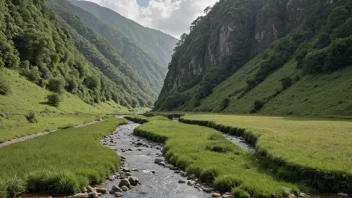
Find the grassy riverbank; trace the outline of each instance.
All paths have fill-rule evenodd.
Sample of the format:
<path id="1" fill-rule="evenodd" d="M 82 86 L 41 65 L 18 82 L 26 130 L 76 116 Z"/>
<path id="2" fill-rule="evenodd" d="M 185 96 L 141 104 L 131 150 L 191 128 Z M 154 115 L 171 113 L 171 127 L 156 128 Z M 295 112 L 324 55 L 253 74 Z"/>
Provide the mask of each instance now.
<path id="1" fill-rule="evenodd" d="M 166 156 L 171 163 L 180 168 L 184 169 L 189 173 L 195 173 L 202 181 L 212 183 L 219 190 L 223 192 L 232 190 L 233 194 L 237 197 L 248 197 L 249 195 L 261 197 L 282 196 L 287 196 L 290 191 L 294 192 L 299 191 L 297 187 L 291 184 L 279 181 L 274 178 L 261 169 L 258 168 L 255 156 L 242 150 L 237 146 L 228 141 L 221 133 L 213 129 L 198 126 L 190 125 L 164 120 L 154 120 L 142 125 L 135 130 L 135 134 L 159 142 L 166 142 L 164 149 L 166 153 Z"/>
<path id="2" fill-rule="evenodd" d="M 266 158 L 269 164 L 274 165 L 273 169 L 277 176 L 291 181 L 298 181 L 303 180 L 321 191 L 334 192 L 344 191 L 347 192 L 352 192 L 352 149 L 351 145 L 352 137 L 352 122 L 348 120 L 331 120 L 320 118 L 292 118 L 253 116 L 217 115 L 188 115 L 182 118 L 182 121 L 193 124 L 203 125 L 215 128 L 221 131 L 244 136 L 248 140 L 256 144 L 257 152 Z"/>
<path id="3" fill-rule="evenodd" d="M 64 193 L 72 193 L 81 187 L 87 186 L 90 183 L 99 183 L 105 179 L 119 164 L 119 159 L 115 152 L 103 146 L 99 142 L 100 138 L 114 131 L 118 125 L 126 124 L 126 119 L 116 119 L 112 118 L 100 123 L 81 128 L 74 128 L 68 129 L 7 146 L 0 149 L 0 198 L 4 197 L 4 191 L 9 197 L 13 197 L 15 193 L 24 192 L 37 192 Z"/>

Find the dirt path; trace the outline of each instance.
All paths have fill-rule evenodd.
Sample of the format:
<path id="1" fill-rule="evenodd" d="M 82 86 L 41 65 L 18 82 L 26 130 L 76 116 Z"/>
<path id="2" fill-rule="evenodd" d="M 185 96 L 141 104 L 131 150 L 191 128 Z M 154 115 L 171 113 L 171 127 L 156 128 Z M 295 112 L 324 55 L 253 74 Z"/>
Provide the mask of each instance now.
<path id="1" fill-rule="evenodd" d="M 40 136 L 47 135 L 47 134 L 55 132 L 60 131 L 60 129 L 54 129 L 52 130 L 46 131 L 30 135 L 29 135 L 22 137 L 17 138 L 1 143 L 0 144 L 0 148 L 16 143 L 25 141 L 26 140 L 35 138 Z M 74 128 L 79 128 L 94 124 L 104 121 L 102 119 L 98 121 L 97 120 L 87 123 L 80 124 L 75 126 Z"/>

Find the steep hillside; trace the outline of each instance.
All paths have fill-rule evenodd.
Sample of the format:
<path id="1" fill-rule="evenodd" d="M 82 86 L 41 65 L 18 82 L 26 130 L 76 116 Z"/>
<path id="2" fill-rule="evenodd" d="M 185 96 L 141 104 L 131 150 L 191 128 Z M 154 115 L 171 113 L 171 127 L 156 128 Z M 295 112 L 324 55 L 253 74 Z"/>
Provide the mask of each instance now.
<path id="1" fill-rule="evenodd" d="M 170 110 L 245 113 L 256 113 L 278 115 L 352 115 L 351 83 L 350 76 L 352 72 L 352 46 L 352 2 L 345 0 L 323 1 L 277 0 L 248 1 L 240 0 L 220 0 L 205 17 L 199 17 L 192 25 L 190 35 L 183 35 L 173 56 L 163 89 L 155 106 L 155 110 Z"/>
<path id="2" fill-rule="evenodd" d="M 177 41 L 176 39 L 170 36 L 159 31 L 144 27 L 135 22 L 128 19 L 122 16 L 110 9 L 102 7 L 96 4 L 89 2 L 85 1 L 81 1 L 71 0 L 72 4 L 80 7 L 90 12 L 100 19 L 105 23 L 117 29 L 127 37 L 134 43 L 142 48 L 144 52 L 148 54 L 151 57 L 155 57 L 157 61 L 161 66 L 165 67 L 169 64 L 173 50 Z"/>
<path id="3" fill-rule="evenodd" d="M 108 101 L 113 101 L 121 104 L 127 107 L 134 107 L 151 105 L 156 96 L 149 96 L 150 86 L 142 80 L 138 74 L 115 53 L 108 46 L 104 47 L 102 42 L 100 46 L 98 46 L 104 55 L 109 56 L 107 61 L 115 61 L 114 64 L 99 65 L 95 60 L 93 55 L 100 55 L 91 53 L 90 48 L 77 47 L 77 42 L 73 40 L 74 32 L 70 29 L 65 29 L 62 24 L 51 10 L 46 7 L 44 0 L 32 1 L 27 0 L 19 1 L 0 1 L 0 67 L 5 67 L 15 71 L 28 80 L 38 85 L 43 88 L 62 95 L 68 92 L 77 96 L 86 103 L 93 105 L 97 103 Z M 0 94 L 11 98 L 11 94 L 3 92 Z M 0 79 L 3 81 L 7 79 Z"/>
<path id="4" fill-rule="evenodd" d="M 155 60 L 145 53 L 140 47 L 136 45 L 127 38 L 116 29 L 104 23 L 89 12 L 84 10 L 79 7 L 73 5 L 67 1 L 63 0 L 56 0 L 55 2 L 61 6 L 61 10 L 56 6 L 49 2 L 49 6 L 53 8 L 53 10 L 65 20 L 65 22 L 83 36 L 92 38 L 92 39 L 87 39 L 93 43 L 98 39 L 92 37 L 92 30 L 86 31 L 87 36 L 82 34 L 82 28 L 83 24 L 76 24 L 81 22 L 77 20 L 73 21 L 73 17 L 69 15 L 73 14 L 79 17 L 88 27 L 83 28 L 86 29 L 92 28 L 110 43 L 103 42 L 104 46 L 110 45 L 115 48 L 116 52 L 130 65 L 131 65 L 136 72 L 148 83 L 152 86 L 154 94 L 159 93 L 162 87 L 163 81 L 166 75 L 166 68 L 160 66 Z M 71 11 L 72 13 L 67 12 Z"/>

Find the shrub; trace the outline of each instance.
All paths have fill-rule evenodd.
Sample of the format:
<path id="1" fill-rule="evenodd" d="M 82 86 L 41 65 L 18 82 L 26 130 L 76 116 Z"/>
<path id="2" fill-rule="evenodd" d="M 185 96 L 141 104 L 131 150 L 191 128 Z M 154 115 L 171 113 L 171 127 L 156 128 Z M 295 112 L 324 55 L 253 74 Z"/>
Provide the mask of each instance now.
<path id="1" fill-rule="evenodd" d="M 249 193 L 245 191 L 240 188 L 234 188 L 232 191 L 232 195 L 233 195 L 238 198 L 250 198 L 250 194 Z"/>
<path id="2" fill-rule="evenodd" d="M 50 80 L 48 85 L 48 89 L 53 92 L 58 93 L 62 93 L 64 90 L 65 85 L 65 81 L 61 78 L 54 78 Z"/>
<path id="3" fill-rule="evenodd" d="M 25 116 L 26 120 L 30 123 L 38 123 L 38 121 L 36 117 L 36 114 L 34 112 L 30 112 L 26 115 Z"/>
<path id="4" fill-rule="evenodd" d="M 9 86 L 4 80 L 0 80 L 0 95 L 8 95 L 11 91 Z"/>
<path id="5" fill-rule="evenodd" d="M 16 197 L 16 196 L 25 192 L 26 188 L 26 182 L 24 180 L 14 177 L 15 178 L 8 179 L 6 182 L 7 189 L 6 187 L 7 195 L 9 197 Z"/>
<path id="6" fill-rule="evenodd" d="M 254 102 L 254 107 L 252 111 L 251 112 L 251 113 L 255 113 L 259 111 L 261 108 L 262 110 L 262 108 L 265 104 L 265 102 L 257 100 Z"/>
<path id="7" fill-rule="evenodd" d="M 224 99 L 221 104 L 221 109 L 220 107 L 221 111 L 227 108 L 230 102 L 230 97 L 229 99 L 228 97 Z"/>
<path id="8" fill-rule="evenodd" d="M 40 80 L 41 76 L 40 78 L 40 73 L 37 67 L 33 67 L 30 71 L 27 77 L 28 79 L 29 80 L 34 83 L 38 84 Z"/>
<path id="9" fill-rule="evenodd" d="M 207 183 L 212 183 L 216 177 L 220 174 L 221 171 L 217 168 L 216 168 L 210 167 L 212 168 L 207 168 L 202 171 L 200 176 L 200 180 Z"/>
<path id="10" fill-rule="evenodd" d="M 293 82 L 293 80 L 289 77 L 285 77 L 280 80 L 282 84 L 282 86 L 284 90 L 292 86 Z"/>
<path id="11" fill-rule="evenodd" d="M 51 106 L 58 107 L 60 105 L 61 99 L 59 94 L 53 93 L 54 94 L 50 94 L 47 96 L 48 102 Z"/>

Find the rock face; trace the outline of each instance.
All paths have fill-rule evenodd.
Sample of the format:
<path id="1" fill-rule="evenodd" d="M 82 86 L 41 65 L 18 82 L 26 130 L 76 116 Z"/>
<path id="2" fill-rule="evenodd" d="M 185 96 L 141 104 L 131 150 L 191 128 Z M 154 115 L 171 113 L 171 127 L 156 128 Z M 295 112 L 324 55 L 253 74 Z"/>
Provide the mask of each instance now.
<path id="1" fill-rule="evenodd" d="M 246 1 L 242 0 L 230 0 L 216 3 L 208 15 L 195 22 L 196 25 L 188 36 L 181 40 L 177 49 L 169 66 L 169 71 L 165 80 L 164 86 L 157 102 L 155 105 L 155 110 L 165 108 L 170 105 L 165 103 L 166 99 L 175 91 L 182 92 L 198 84 L 203 77 L 207 74 L 214 73 L 210 68 L 216 68 L 225 67 L 227 72 L 222 72 L 221 74 L 228 73 L 228 75 L 237 70 L 276 40 L 280 38 L 284 35 L 287 28 L 291 29 L 300 25 L 306 15 L 317 2 L 310 0 L 250 0 Z M 177 105 L 190 102 L 186 100 Z"/>

